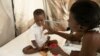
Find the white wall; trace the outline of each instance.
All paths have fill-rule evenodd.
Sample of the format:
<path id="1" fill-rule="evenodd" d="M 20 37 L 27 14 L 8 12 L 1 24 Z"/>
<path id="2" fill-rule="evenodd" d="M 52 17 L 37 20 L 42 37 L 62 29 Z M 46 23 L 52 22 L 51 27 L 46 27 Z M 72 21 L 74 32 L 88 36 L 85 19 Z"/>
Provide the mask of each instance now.
<path id="1" fill-rule="evenodd" d="M 14 29 L 15 31 L 14 26 L 14 21 L 13 17 L 12 10 L 11 0 L 0 0 L 0 46 L 4 45 L 6 43 L 14 38 L 15 38 L 15 32 Z"/>

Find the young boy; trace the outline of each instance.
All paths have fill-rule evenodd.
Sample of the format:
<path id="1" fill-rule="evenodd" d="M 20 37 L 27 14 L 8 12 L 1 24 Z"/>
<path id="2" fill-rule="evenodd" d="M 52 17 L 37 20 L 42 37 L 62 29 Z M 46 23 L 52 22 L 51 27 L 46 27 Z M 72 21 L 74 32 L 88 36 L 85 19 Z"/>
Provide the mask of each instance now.
<path id="1" fill-rule="evenodd" d="M 45 50 L 46 52 L 45 48 L 47 48 L 45 46 L 48 41 L 49 41 L 50 37 L 47 38 L 44 34 L 44 30 L 45 26 L 44 27 L 45 23 L 44 22 L 45 18 L 45 14 L 43 10 L 42 9 L 39 9 L 35 10 L 33 14 L 35 23 L 34 22 L 34 26 L 33 24 L 31 28 L 33 28 L 32 32 L 33 31 L 34 32 L 35 40 L 32 40 L 32 44 L 36 47 L 34 48 L 30 45 L 24 48 L 23 51 L 24 54 L 30 54 L 35 53 L 39 51 Z"/>

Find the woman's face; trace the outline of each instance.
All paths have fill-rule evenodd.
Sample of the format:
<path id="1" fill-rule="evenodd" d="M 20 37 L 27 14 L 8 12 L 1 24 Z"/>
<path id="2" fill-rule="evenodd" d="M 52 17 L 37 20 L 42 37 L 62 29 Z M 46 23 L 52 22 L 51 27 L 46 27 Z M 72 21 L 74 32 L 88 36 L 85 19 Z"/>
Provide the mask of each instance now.
<path id="1" fill-rule="evenodd" d="M 68 22 L 69 26 L 71 29 L 71 30 L 76 32 L 80 31 L 80 26 L 76 21 L 73 16 L 74 15 L 70 13 Z"/>

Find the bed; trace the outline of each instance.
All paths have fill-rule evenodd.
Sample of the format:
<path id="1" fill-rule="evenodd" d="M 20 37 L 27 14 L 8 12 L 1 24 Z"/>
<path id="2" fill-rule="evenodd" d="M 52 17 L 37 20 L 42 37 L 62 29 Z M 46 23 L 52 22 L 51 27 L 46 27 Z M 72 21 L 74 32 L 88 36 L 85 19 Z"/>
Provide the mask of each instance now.
<path id="1" fill-rule="evenodd" d="M 32 29 L 30 29 L 28 30 L 14 39 L 13 40 L 9 42 L 5 45 L 1 47 L 0 48 L 0 56 L 43 56 L 39 53 L 31 54 L 29 55 L 23 54 L 22 49 L 28 45 L 32 45 L 31 42 L 31 40 L 35 39 L 34 38 L 32 33 Z M 71 50 L 80 50 L 81 49 L 81 45 L 77 45 L 73 44 L 69 46 L 65 46 L 65 39 L 64 39 L 61 37 L 57 35 L 53 34 L 54 35 L 49 35 L 51 38 L 51 40 L 56 39 L 58 41 L 59 45 L 66 53 L 70 54 Z M 48 56 L 52 56 L 53 55 L 49 52 L 48 51 Z"/>

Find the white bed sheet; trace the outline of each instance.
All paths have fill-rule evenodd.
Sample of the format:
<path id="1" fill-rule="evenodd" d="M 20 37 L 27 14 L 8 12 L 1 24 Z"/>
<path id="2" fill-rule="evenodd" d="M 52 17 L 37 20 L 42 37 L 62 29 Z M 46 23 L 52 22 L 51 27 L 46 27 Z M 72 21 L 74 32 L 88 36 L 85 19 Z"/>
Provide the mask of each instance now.
<path id="1" fill-rule="evenodd" d="M 30 29 L 28 30 L 22 34 L 11 41 L 2 47 L 0 49 L 0 56 L 41 56 L 41 54 L 39 53 L 28 55 L 26 55 L 22 53 L 22 49 L 28 45 L 31 45 L 31 40 L 34 40 L 34 37 L 31 30 L 33 29 Z M 65 39 L 64 39 L 59 36 L 54 34 L 55 35 L 49 35 L 51 36 L 51 40 L 54 39 L 56 39 L 61 47 L 62 47 L 63 50 L 69 54 L 70 54 L 70 53 L 72 49 L 75 50 L 80 50 L 81 46 L 79 45 L 73 45 L 65 47 L 64 44 L 65 43 Z M 52 55 L 49 51 L 48 56 L 52 56 Z"/>

